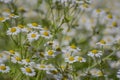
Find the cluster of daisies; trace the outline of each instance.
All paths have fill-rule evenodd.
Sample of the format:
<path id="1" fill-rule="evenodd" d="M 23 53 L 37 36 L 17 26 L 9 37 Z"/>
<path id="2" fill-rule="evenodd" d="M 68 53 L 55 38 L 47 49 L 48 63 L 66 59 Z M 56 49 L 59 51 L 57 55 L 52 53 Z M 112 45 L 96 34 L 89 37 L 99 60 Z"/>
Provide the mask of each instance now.
<path id="1" fill-rule="evenodd" d="M 114 74 L 114 72 L 108 73 L 109 70 L 101 67 L 108 65 L 110 69 L 116 70 L 115 76 L 120 79 L 120 70 L 118 70 L 120 66 L 120 59 L 119 61 L 120 55 L 119 46 L 120 38 L 119 17 L 113 12 L 108 9 L 97 8 L 93 8 L 91 1 L 96 2 L 96 0 L 52 0 L 52 3 L 47 0 L 41 0 L 41 5 L 37 4 L 37 10 L 30 7 L 36 6 L 35 3 L 39 3 L 39 0 L 19 0 L 15 0 L 15 5 L 13 0 L 0 0 L 0 4 L 10 5 L 8 10 L 6 9 L 0 13 L 0 22 L 2 23 L 1 29 L 6 32 L 6 34 L 10 41 L 14 42 L 16 47 L 12 50 L 6 51 L 0 51 L 0 73 L 11 73 L 15 69 L 17 74 L 17 70 L 21 71 L 22 75 L 33 78 L 37 78 L 41 77 L 45 80 L 49 79 L 52 80 L 78 80 L 83 77 L 87 77 L 91 76 L 91 78 L 95 78 L 104 77 L 105 79 L 109 79 L 109 75 Z M 108 57 L 117 58 L 113 60 Z M 43 24 L 45 19 L 47 24 Z M 37 19 L 29 22 L 32 23 L 27 23 L 33 19 Z M 19 5 L 25 5 L 22 7 Z M 39 23 L 39 19 L 42 21 Z M 45 25 L 50 25 L 46 27 Z M 9 9 L 13 8 L 12 10 Z M 48 20 L 48 24 L 47 23 Z"/>

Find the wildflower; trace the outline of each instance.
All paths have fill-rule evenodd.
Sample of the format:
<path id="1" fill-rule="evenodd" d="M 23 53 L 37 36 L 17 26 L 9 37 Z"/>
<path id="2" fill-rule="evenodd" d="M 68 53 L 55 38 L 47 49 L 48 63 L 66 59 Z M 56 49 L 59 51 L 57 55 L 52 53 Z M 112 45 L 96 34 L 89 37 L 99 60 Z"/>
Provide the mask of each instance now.
<path id="1" fill-rule="evenodd" d="M 18 18 L 20 16 L 13 14 L 9 14 L 9 17 L 12 18 Z"/>
<path id="2" fill-rule="evenodd" d="M 9 50 L 7 53 L 12 56 L 19 56 L 21 55 L 17 52 L 13 50 Z"/>
<path id="3" fill-rule="evenodd" d="M 102 76 L 103 76 L 103 74 L 100 70 L 96 69 L 91 69 L 90 72 L 92 75 L 93 76 L 97 77 Z"/>
<path id="4" fill-rule="evenodd" d="M 75 59 L 79 62 L 86 62 L 86 59 L 82 57 L 78 56 L 76 56 Z"/>
<path id="5" fill-rule="evenodd" d="M 0 64 L 0 72 L 4 73 L 8 73 L 10 70 L 10 68 L 4 64 Z"/>
<path id="6" fill-rule="evenodd" d="M 20 33 L 20 29 L 17 27 L 11 27 L 13 28 L 9 28 L 7 31 L 7 35 L 18 35 L 16 34 Z"/>
<path id="7" fill-rule="evenodd" d="M 27 26 L 33 29 L 42 29 L 41 25 L 40 25 L 36 23 L 31 23 L 27 24 Z"/>
<path id="8" fill-rule="evenodd" d="M 99 9 L 95 9 L 93 12 L 93 17 L 101 17 L 105 15 L 105 12 L 103 10 Z"/>
<path id="9" fill-rule="evenodd" d="M 28 34 L 27 37 L 30 43 L 31 42 L 35 40 L 38 40 L 40 35 L 36 32 L 32 32 Z"/>
<path id="10" fill-rule="evenodd" d="M 0 17 L 0 22 L 4 22 L 8 19 L 4 17 Z"/>
<path id="11" fill-rule="evenodd" d="M 47 70 L 47 65 L 43 64 L 37 64 L 37 67 L 36 68 L 40 70 Z"/>
<path id="12" fill-rule="evenodd" d="M 102 56 L 102 51 L 99 51 L 95 49 L 95 50 L 90 51 L 88 54 L 88 56 L 94 57 L 98 57 Z"/>
<path id="13" fill-rule="evenodd" d="M 45 56 L 50 57 L 55 57 L 55 53 L 54 55 L 55 51 L 53 50 L 48 50 L 45 54 Z"/>
<path id="14" fill-rule="evenodd" d="M 22 64 L 21 60 L 22 60 L 20 56 L 13 56 L 12 55 L 11 60 L 13 63 L 17 63 Z"/>
<path id="15" fill-rule="evenodd" d="M 95 44 L 102 46 L 106 45 L 106 41 L 105 40 L 101 40 L 97 43 Z"/>
<path id="16" fill-rule="evenodd" d="M 20 32 L 29 32 L 28 28 L 27 28 L 23 25 L 19 24 L 17 27 L 22 31 Z"/>
<path id="17" fill-rule="evenodd" d="M 72 63 L 76 62 L 77 60 L 74 58 L 76 57 L 70 56 L 65 58 L 65 62 L 67 62 L 71 64 Z"/>
<path id="18" fill-rule="evenodd" d="M 22 60 L 22 64 L 27 65 L 30 63 L 30 59 L 22 59 L 21 62 Z"/>
<path id="19" fill-rule="evenodd" d="M 40 31 L 41 36 L 47 39 L 50 39 L 52 36 L 49 31 Z"/>
<path id="20" fill-rule="evenodd" d="M 72 45 L 67 47 L 67 50 L 74 53 L 78 53 L 80 50 L 80 48 L 76 47 L 73 43 Z"/>
<path id="21" fill-rule="evenodd" d="M 29 66 L 27 67 L 22 67 L 21 69 L 22 73 L 28 76 L 35 76 L 36 74 L 35 70 L 31 67 Z"/>

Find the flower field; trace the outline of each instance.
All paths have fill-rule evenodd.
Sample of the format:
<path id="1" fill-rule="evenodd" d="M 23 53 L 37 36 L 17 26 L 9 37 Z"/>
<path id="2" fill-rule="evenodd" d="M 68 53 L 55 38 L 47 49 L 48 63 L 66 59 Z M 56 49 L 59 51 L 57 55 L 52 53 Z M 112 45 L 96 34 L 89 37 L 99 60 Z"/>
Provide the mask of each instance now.
<path id="1" fill-rule="evenodd" d="M 0 0 L 0 80 L 120 80 L 120 8 L 120 0 Z"/>

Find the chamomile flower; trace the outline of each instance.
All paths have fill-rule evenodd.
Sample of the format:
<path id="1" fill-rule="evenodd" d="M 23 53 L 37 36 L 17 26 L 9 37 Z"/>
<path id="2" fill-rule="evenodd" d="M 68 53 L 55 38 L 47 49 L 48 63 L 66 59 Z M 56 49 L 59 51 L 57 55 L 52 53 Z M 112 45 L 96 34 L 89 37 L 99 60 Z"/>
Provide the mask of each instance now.
<path id="1" fill-rule="evenodd" d="M 27 24 L 27 26 L 33 29 L 42 29 L 41 25 L 38 24 L 34 22 L 35 23 L 31 23 Z"/>
<path id="2" fill-rule="evenodd" d="M 101 17 L 105 15 L 105 12 L 103 10 L 99 9 L 95 9 L 93 12 L 93 17 L 97 18 L 95 17 Z"/>
<path id="3" fill-rule="evenodd" d="M 8 55 L 2 52 L 0 54 L 0 64 L 1 64 L 7 61 L 9 57 Z"/>
<path id="4" fill-rule="evenodd" d="M 36 68 L 40 70 L 47 70 L 47 65 L 43 64 L 37 64 Z"/>
<path id="5" fill-rule="evenodd" d="M 22 67 L 21 69 L 22 73 L 28 76 L 35 76 L 36 74 L 35 70 L 31 67 L 29 66 L 27 67 Z"/>
<path id="6" fill-rule="evenodd" d="M 72 63 L 76 62 L 77 61 L 75 57 L 71 56 L 65 58 L 65 62 L 67 62 L 71 64 Z"/>
<path id="7" fill-rule="evenodd" d="M 28 34 L 27 37 L 30 43 L 31 42 L 35 40 L 38 40 L 40 35 L 36 32 L 32 32 Z"/>
<path id="8" fill-rule="evenodd" d="M 20 16 L 13 14 L 9 14 L 9 17 L 12 18 L 18 18 Z"/>
<path id="9" fill-rule="evenodd" d="M 88 54 L 88 56 L 93 57 L 101 57 L 102 55 L 102 51 L 96 50 L 97 49 L 90 51 Z"/>
<path id="10" fill-rule="evenodd" d="M 67 50 L 74 53 L 78 53 L 81 49 L 76 46 L 73 44 L 69 46 L 68 45 Z"/>
<path id="11" fill-rule="evenodd" d="M 0 17 L 0 22 L 4 22 L 8 19 L 4 17 Z"/>
<path id="12" fill-rule="evenodd" d="M 88 11 L 91 10 L 90 6 L 88 4 L 84 3 L 78 7 L 82 10 Z"/>
<path id="13" fill-rule="evenodd" d="M 13 28 L 9 28 L 7 31 L 7 35 L 18 35 L 16 34 L 20 33 L 20 29 L 17 27 L 11 27 Z"/>
<path id="14" fill-rule="evenodd" d="M 10 68 L 4 64 L 0 64 L 0 72 L 4 73 L 8 73 L 10 70 Z"/>
<path id="15" fill-rule="evenodd" d="M 21 32 L 29 32 L 29 29 L 27 28 L 23 25 L 20 24 L 16 27 L 20 28 Z"/>
<path id="16" fill-rule="evenodd" d="M 12 56 L 11 58 L 11 62 L 16 63 L 22 64 L 21 60 L 22 60 L 20 56 Z"/>
<path id="17" fill-rule="evenodd" d="M 13 50 L 9 50 L 7 53 L 12 56 L 19 56 L 21 55 L 17 52 Z"/>
<path id="18" fill-rule="evenodd" d="M 53 50 L 49 50 L 45 52 L 45 56 L 48 57 L 55 57 L 55 53 L 54 55 L 55 51 Z"/>
<path id="19" fill-rule="evenodd" d="M 103 74 L 100 70 L 96 69 L 91 69 L 90 72 L 92 75 L 93 76 L 97 77 L 102 76 L 103 76 Z"/>
<path id="20" fill-rule="evenodd" d="M 79 62 L 86 62 L 86 59 L 82 57 L 78 56 L 76 56 L 75 59 Z"/>
<path id="21" fill-rule="evenodd" d="M 101 46 L 102 46 L 106 45 L 106 41 L 105 40 L 101 40 L 97 43 L 95 44 Z"/>
<path id="22" fill-rule="evenodd" d="M 22 64 L 27 65 L 30 63 L 30 59 L 22 59 Z"/>
<path id="23" fill-rule="evenodd" d="M 43 30 L 45 31 L 40 31 L 41 36 L 47 39 L 50 39 L 52 36 L 49 31 Z"/>

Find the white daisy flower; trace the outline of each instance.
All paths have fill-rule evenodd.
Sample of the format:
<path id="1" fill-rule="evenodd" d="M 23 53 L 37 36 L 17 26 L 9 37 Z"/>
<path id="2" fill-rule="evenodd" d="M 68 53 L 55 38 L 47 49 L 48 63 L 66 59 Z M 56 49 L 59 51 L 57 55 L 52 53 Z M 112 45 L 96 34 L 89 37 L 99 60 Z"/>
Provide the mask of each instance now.
<path id="1" fill-rule="evenodd" d="M 47 70 L 47 65 L 43 64 L 37 64 L 36 68 L 40 70 Z"/>
<path id="2" fill-rule="evenodd" d="M 4 65 L 6 64 L 0 64 L 0 72 L 4 73 L 8 73 L 10 70 L 11 69 L 7 66 Z"/>
<path id="3" fill-rule="evenodd" d="M 7 31 L 7 35 L 18 35 L 16 34 L 20 33 L 20 29 L 17 27 L 11 27 L 13 28 L 9 28 Z"/>
<path id="4" fill-rule="evenodd" d="M 9 50 L 7 53 L 12 56 L 19 56 L 21 55 L 17 52 L 13 50 Z"/>
<path id="5" fill-rule="evenodd" d="M 73 44 L 72 45 L 67 47 L 67 50 L 74 53 L 78 53 L 81 49 L 77 47 Z"/>
<path id="6" fill-rule="evenodd" d="M 10 57 L 9 55 L 3 52 L 1 53 L 0 54 L 0 64 L 1 64 L 7 61 Z"/>
<path id="7" fill-rule="evenodd" d="M 24 67 L 22 68 L 21 69 L 22 73 L 28 76 L 35 76 L 36 74 L 35 70 L 33 68 L 29 67 Z"/>
<path id="8" fill-rule="evenodd" d="M 75 59 L 79 62 L 86 62 L 86 59 L 82 57 L 78 56 L 76 56 Z"/>
<path id="9" fill-rule="evenodd" d="M 76 62 L 77 60 L 74 58 L 76 57 L 70 56 L 65 58 L 65 62 L 67 62 L 71 64 L 72 63 Z"/>
<path id="10" fill-rule="evenodd" d="M 101 40 L 97 43 L 95 44 L 98 45 L 102 46 L 106 45 L 106 41 L 105 40 Z"/>
<path id="11" fill-rule="evenodd" d="M 45 52 L 45 56 L 48 57 L 55 57 L 55 53 L 54 55 L 55 51 L 53 50 L 49 50 Z"/>
<path id="12" fill-rule="evenodd" d="M 103 74 L 100 70 L 96 69 L 91 69 L 90 71 L 91 75 L 96 77 L 103 76 Z"/>
<path id="13" fill-rule="evenodd" d="M 97 18 L 95 17 L 101 17 L 105 15 L 105 12 L 103 10 L 99 9 L 95 9 L 93 12 L 93 17 Z"/>
<path id="14" fill-rule="evenodd" d="M 22 60 L 20 56 L 12 56 L 11 58 L 11 62 L 16 63 L 22 64 L 21 60 Z"/>
<path id="15" fill-rule="evenodd" d="M 46 69 L 49 70 L 56 70 L 54 66 L 51 64 L 50 64 L 46 66 Z"/>
<path id="16" fill-rule="evenodd" d="M 22 64 L 27 65 L 30 63 L 30 59 L 22 59 Z"/>
<path id="17" fill-rule="evenodd" d="M 31 42 L 35 40 L 38 40 L 40 35 L 36 32 L 32 32 L 28 34 L 27 37 L 30 43 Z"/>
<path id="18" fill-rule="evenodd" d="M 22 32 L 29 32 L 29 29 L 24 26 L 20 24 L 17 26 L 21 31 Z"/>
<path id="19" fill-rule="evenodd" d="M 88 55 L 89 56 L 94 57 L 98 57 L 102 56 L 102 51 L 94 50 L 93 50 L 89 52 Z"/>
<path id="20" fill-rule="evenodd" d="M 41 36 L 47 39 L 50 39 L 52 36 L 49 31 L 45 31 L 47 30 L 43 31 L 40 31 Z"/>
<path id="21" fill-rule="evenodd" d="M 33 29 L 42 29 L 41 25 L 40 25 L 36 23 L 31 23 L 27 24 L 27 26 Z"/>
<path id="22" fill-rule="evenodd" d="M 12 18 L 18 18 L 20 16 L 13 14 L 9 14 L 9 17 Z"/>
<path id="23" fill-rule="evenodd" d="M 8 18 L 2 17 L 0 17 L 0 22 L 6 22 L 4 21 L 8 20 Z"/>

